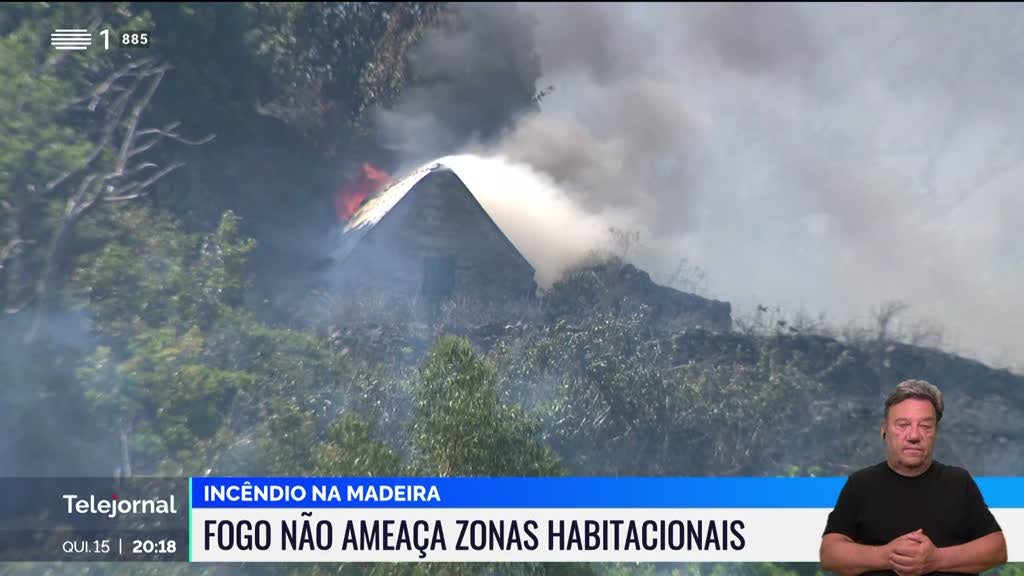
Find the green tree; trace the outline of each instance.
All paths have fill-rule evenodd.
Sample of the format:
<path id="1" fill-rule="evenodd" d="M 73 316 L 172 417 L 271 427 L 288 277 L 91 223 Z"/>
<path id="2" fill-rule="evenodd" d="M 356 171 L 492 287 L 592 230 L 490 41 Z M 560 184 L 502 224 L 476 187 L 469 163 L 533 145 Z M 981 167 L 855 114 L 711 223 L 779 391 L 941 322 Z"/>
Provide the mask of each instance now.
<path id="1" fill-rule="evenodd" d="M 407 54 L 439 15 L 447 9 L 447 3 L 388 3 L 384 2 L 344 3 L 258 3 L 251 4 L 256 24 L 247 39 L 266 64 L 274 87 L 274 94 L 269 101 L 260 103 L 257 109 L 262 114 L 279 119 L 303 132 L 324 152 L 332 156 L 354 142 L 352 136 L 368 136 L 367 114 L 375 106 L 389 106 L 403 89 L 407 80 Z"/>
<path id="2" fill-rule="evenodd" d="M 724 365 L 716 362 L 690 362 L 674 371 L 679 388 L 679 418 L 692 462 L 691 473 L 719 475 L 787 474 L 786 464 L 792 464 L 802 451 L 795 440 L 804 435 L 813 424 L 812 401 L 822 389 L 820 382 L 801 371 L 793 361 L 787 362 L 776 359 L 770 346 L 763 346 L 755 364 Z"/>
<path id="3" fill-rule="evenodd" d="M 78 371 L 97 417 L 120 448 L 122 470 L 186 474 L 273 471 L 280 473 L 308 473 L 318 441 L 317 423 L 304 424 L 309 413 L 326 422 L 342 410 L 346 379 L 343 361 L 321 338 L 291 330 L 263 326 L 243 307 L 242 296 L 246 287 L 245 262 L 254 244 L 239 234 L 238 218 L 227 212 L 217 230 L 201 239 L 182 233 L 165 220 L 141 209 L 125 219 L 114 241 L 85 261 L 74 279 L 72 292 L 94 319 L 95 331 L 105 342 Z"/>
<path id="4" fill-rule="evenodd" d="M 438 340 L 421 370 L 413 430 L 413 440 L 416 450 L 415 470 L 426 475 L 453 476 L 510 476 L 555 475 L 559 470 L 558 462 L 541 437 L 540 428 L 520 407 L 502 402 L 497 389 L 497 372 L 493 365 L 481 357 L 464 338 L 445 336 Z"/>
<path id="5" fill-rule="evenodd" d="M 536 405 L 550 434 L 553 447 L 572 465 L 573 473 L 602 475 L 641 474 L 655 475 L 676 473 L 687 457 L 679 451 L 678 391 L 667 378 L 658 358 L 665 355 L 660 342 L 647 328 L 643 317 L 597 312 L 574 323 L 563 320 L 501 345 L 495 351 L 502 373 L 502 389 L 513 391 L 527 403 Z"/>
<path id="6" fill-rule="evenodd" d="M 397 476 L 403 473 L 404 468 L 398 454 L 378 439 L 372 427 L 364 420 L 356 414 L 348 411 L 328 427 L 325 441 L 315 459 L 314 472 L 319 475 L 332 476 Z"/>

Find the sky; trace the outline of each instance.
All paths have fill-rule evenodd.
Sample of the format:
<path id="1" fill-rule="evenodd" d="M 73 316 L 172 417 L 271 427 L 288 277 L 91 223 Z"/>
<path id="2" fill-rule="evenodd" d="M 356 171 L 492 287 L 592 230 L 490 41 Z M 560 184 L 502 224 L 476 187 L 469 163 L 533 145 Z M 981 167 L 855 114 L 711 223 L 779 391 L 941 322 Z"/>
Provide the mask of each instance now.
<path id="1" fill-rule="evenodd" d="M 947 348 L 998 366 L 1024 367 L 1024 148 L 1024 5 L 652 4 L 543 4 L 483 8 L 488 28 L 504 30 L 450 41 L 444 45 L 461 59 L 502 56 L 525 74 L 539 61 L 538 88 L 552 87 L 535 112 L 523 115 L 497 139 L 469 144 L 451 152 L 474 152 L 534 179 L 545 191 L 524 199 L 561 196 L 549 203 L 584 226 L 562 226 L 566 254 L 582 254 L 577 227 L 593 239 L 606 224 L 640 234 L 633 260 L 665 282 L 683 259 L 705 271 L 707 296 L 731 302 L 737 315 L 763 304 L 828 317 L 833 323 L 863 322 L 884 302 L 898 300 L 910 305 L 905 318 L 943 326 Z M 524 200 L 521 218 L 553 212 Z M 558 224 L 536 224 L 557 236 Z"/>

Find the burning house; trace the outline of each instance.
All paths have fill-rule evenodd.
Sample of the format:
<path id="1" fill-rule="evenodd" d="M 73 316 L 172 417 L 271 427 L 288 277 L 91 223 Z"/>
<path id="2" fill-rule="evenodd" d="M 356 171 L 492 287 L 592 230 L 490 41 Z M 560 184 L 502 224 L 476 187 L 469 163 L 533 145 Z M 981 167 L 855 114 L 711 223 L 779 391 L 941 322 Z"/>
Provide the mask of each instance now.
<path id="1" fill-rule="evenodd" d="M 488 300 L 496 302 L 532 297 L 536 290 L 533 267 L 495 223 L 466 186 L 450 168 L 440 163 L 433 163 L 363 199 L 357 196 L 365 193 L 365 186 L 358 186 L 338 200 L 339 211 L 353 209 L 344 228 L 340 247 L 334 257 L 342 272 L 341 288 L 348 293 L 366 290 L 411 296 L 430 305 L 459 293 L 487 294 Z M 371 181 L 376 175 L 364 166 L 364 173 Z"/>
<path id="2" fill-rule="evenodd" d="M 337 272 L 335 289 L 349 296 L 346 300 L 357 307 L 364 296 L 370 295 L 390 310 L 390 306 L 417 303 L 418 311 L 433 315 L 444 300 L 454 296 L 467 296 L 475 304 L 500 308 L 509 303 L 531 298 L 536 294 L 535 267 L 504 232 L 451 167 L 436 161 L 389 185 L 387 174 L 365 164 L 361 176 L 344 187 L 336 202 L 340 217 L 345 223 L 339 248 L 333 257 Z M 576 279 L 568 278 L 562 293 L 548 295 L 548 312 L 576 316 L 580 302 L 589 302 L 595 306 L 630 313 L 645 309 L 650 313 L 652 321 L 674 330 L 698 326 L 724 332 L 731 328 L 731 308 L 728 303 L 711 300 L 659 285 L 635 266 L 607 264 L 581 270 Z"/>

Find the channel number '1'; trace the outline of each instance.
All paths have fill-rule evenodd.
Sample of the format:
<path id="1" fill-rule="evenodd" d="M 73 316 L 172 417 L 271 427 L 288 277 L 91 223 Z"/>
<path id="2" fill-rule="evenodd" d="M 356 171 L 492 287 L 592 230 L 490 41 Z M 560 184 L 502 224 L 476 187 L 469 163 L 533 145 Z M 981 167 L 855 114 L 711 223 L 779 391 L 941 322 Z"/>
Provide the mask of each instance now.
<path id="1" fill-rule="evenodd" d="M 149 36 L 148 32 L 132 32 L 122 34 L 122 45 L 129 46 L 145 46 L 148 44 Z M 110 31 L 107 29 L 103 29 L 100 33 L 104 41 L 104 49 L 109 51 L 109 45 Z"/>

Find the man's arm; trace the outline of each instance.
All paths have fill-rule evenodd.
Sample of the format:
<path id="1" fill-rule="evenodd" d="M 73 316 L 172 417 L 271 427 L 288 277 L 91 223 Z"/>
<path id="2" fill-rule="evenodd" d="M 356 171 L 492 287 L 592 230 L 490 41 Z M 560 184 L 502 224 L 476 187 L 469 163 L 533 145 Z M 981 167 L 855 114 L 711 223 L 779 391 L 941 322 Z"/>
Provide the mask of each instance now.
<path id="1" fill-rule="evenodd" d="M 1007 545 L 1002 531 L 992 533 L 961 545 L 942 548 L 938 549 L 938 564 L 936 571 L 950 572 L 979 573 L 1007 562 Z"/>
<path id="2" fill-rule="evenodd" d="M 851 576 L 875 570 L 884 570 L 889 569 L 889 549 L 891 545 L 881 546 L 869 546 L 856 543 L 852 538 L 843 534 L 835 533 L 824 534 L 820 549 L 820 556 L 821 568 L 827 571 L 836 572 L 843 576 Z"/>

